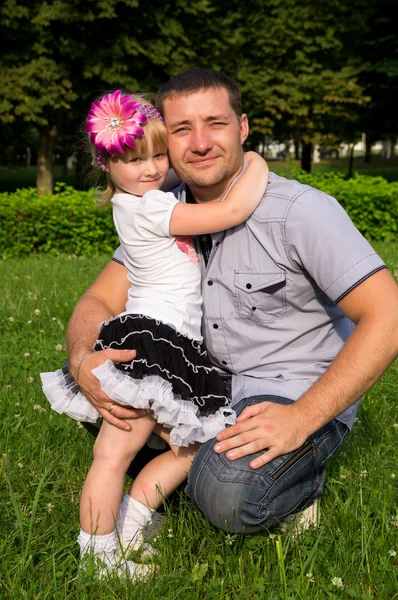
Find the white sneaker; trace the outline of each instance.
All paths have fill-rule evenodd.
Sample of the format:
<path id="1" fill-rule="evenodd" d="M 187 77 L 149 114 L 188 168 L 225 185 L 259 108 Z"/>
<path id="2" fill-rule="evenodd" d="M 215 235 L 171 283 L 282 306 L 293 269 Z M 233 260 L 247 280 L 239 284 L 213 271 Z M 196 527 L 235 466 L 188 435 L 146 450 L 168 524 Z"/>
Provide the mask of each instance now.
<path id="1" fill-rule="evenodd" d="M 282 529 L 291 530 L 291 537 L 292 541 L 296 540 L 299 535 L 310 527 L 319 525 L 320 517 L 320 506 L 319 497 L 309 506 L 300 512 L 289 515 L 285 518 L 281 525 Z"/>

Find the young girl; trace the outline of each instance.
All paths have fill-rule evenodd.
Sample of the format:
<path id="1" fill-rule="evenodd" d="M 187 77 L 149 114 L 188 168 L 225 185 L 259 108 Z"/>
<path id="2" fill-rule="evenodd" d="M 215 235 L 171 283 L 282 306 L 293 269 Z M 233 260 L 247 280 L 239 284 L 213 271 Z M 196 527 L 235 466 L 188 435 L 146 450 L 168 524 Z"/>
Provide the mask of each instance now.
<path id="1" fill-rule="evenodd" d="M 194 205 L 179 202 L 173 194 L 160 191 L 169 170 L 166 131 L 162 117 L 154 107 L 141 98 L 123 94 L 118 90 L 91 104 L 86 126 L 94 152 L 94 163 L 107 173 L 108 183 L 107 193 L 113 204 L 113 217 L 122 247 L 130 285 L 125 312 L 102 324 L 94 351 L 109 348 L 136 349 L 136 358 L 130 363 L 113 364 L 110 360 L 93 370 L 103 389 L 115 403 L 148 409 L 147 416 L 134 420 L 131 432 L 123 431 L 103 421 L 94 449 L 94 459 L 83 488 L 80 509 L 81 531 L 78 539 L 83 558 L 89 550 L 102 561 L 102 573 L 110 572 L 116 567 L 126 569 L 132 577 L 140 577 L 148 567 L 128 561 L 117 550 L 138 549 L 143 543 L 142 529 L 151 521 L 154 511 L 186 478 L 198 443 L 203 443 L 234 422 L 234 415 L 226 395 L 222 379 L 207 357 L 201 337 L 201 305 L 199 261 L 189 236 L 220 231 L 242 223 L 259 204 L 268 182 L 268 169 L 264 160 L 255 153 L 247 153 L 248 169 L 222 202 Z M 43 389 L 54 410 L 65 413 L 79 420 L 95 422 L 100 415 L 82 394 L 70 376 L 58 371 L 42 374 Z M 157 424 L 163 425 L 162 437 L 170 443 L 170 449 L 153 460 L 141 471 L 120 505 L 125 472 L 138 451 L 145 443 Z"/>

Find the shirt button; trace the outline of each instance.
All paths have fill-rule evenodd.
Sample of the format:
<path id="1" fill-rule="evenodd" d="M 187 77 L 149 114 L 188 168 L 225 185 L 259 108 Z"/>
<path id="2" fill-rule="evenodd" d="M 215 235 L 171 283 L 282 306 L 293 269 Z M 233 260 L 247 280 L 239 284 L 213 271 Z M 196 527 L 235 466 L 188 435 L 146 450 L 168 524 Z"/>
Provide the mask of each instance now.
<path id="1" fill-rule="evenodd" d="M 215 245 L 217 248 L 220 244 L 220 243 L 218 240 Z"/>
<path id="2" fill-rule="evenodd" d="M 251 289 L 252 288 L 252 284 L 248 283 L 247 282 L 246 287 L 247 289 Z"/>
<path id="3" fill-rule="evenodd" d="M 210 280 L 206 283 L 208 283 L 208 286 L 212 286 L 214 282 L 211 280 Z"/>
<path id="4" fill-rule="evenodd" d="M 213 328 L 216 329 L 218 329 L 219 325 L 218 327 L 218 324 L 214 323 L 216 324 L 213 324 Z"/>

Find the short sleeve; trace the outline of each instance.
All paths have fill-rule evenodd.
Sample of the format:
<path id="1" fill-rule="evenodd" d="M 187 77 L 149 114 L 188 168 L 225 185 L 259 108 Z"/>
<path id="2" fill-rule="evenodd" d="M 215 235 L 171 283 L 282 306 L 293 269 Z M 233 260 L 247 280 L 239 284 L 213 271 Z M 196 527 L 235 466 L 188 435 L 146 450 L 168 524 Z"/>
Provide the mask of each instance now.
<path id="1" fill-rule="evenodd" d="M 124 265 L 124 257 L 122 249 L 120 245 L 115 251 L 112 258 L 112 261 L 116 262 L 122 265 Z"/>
<path id="2" fill-rule="evenodd" d="M 386 266 L 372 247 L 354 225 L 346 212 L 334 198 L 320 191 L 312 189 L 305 189 L 292 203 L 288 211 L 285 225 L 287 250 L 290 260 L 305 270 L 332 301 L 337 303 L 350 291 L 362 281 L 375 272 Z"/>
<path id="3" fill-rule="evenodd" d="M 137 227 L 151 234 L 162 236 L 169 236 L 170 225 L 170 221 L 174 208 L 179 201 L 171 192 L 166 193 L 158 190 L 154 190 L 146 193 L 137 204 L 135 210 L 135 220 Z"/>

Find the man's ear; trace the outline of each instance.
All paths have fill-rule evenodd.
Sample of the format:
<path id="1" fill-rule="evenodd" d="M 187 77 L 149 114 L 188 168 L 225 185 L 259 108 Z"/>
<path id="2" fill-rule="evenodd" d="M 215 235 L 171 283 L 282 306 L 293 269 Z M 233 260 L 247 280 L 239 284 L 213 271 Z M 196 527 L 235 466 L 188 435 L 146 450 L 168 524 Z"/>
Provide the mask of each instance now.
<path id="1" fill-rule="evenodd" d="M 247 138 L 249 133 L 249 128 L 248 119 L 246 114 L 242 114 L 240 118 L 240 142 L 242 146 L 243 144 Z"/>

